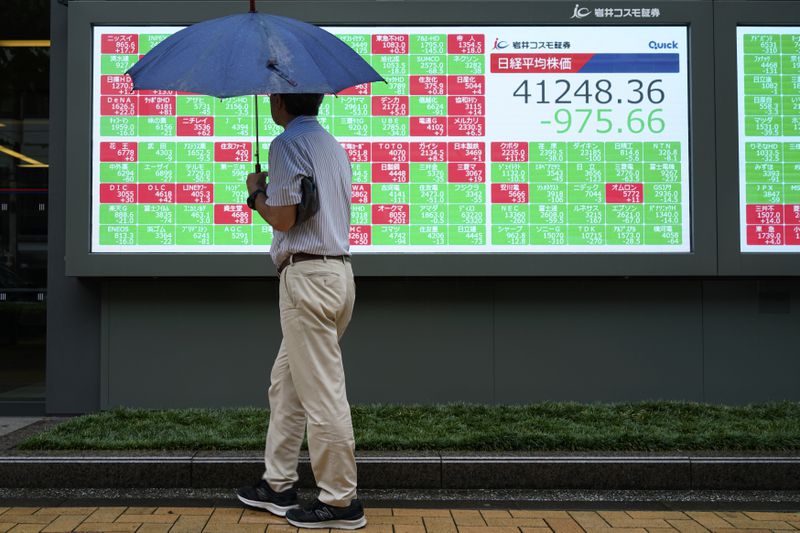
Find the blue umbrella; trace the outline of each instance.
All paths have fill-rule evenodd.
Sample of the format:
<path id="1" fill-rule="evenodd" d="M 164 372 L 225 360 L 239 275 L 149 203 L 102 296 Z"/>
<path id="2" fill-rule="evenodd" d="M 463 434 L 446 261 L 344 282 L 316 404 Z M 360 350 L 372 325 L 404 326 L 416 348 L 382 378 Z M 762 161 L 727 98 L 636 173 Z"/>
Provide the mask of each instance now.
<path id="1" fill-rule="evenodd" d="M 250 0 L 250 12 L 211 20 L 192 25 L 171 35 L 151 50 L 127 72 L 133 80 L 133 90 L 150 89 L 171 90 L 225 97 L 274 93 L 312 93 L 335 94 L 346 88 L 371 81 L 385 81 L 363 58 L 338 38 L 323 29 L 291 18 L 257 13 L 254 0 Z M 260 171 L 258 148 L 258 112 L 256 99 L 256 169 Z"/>

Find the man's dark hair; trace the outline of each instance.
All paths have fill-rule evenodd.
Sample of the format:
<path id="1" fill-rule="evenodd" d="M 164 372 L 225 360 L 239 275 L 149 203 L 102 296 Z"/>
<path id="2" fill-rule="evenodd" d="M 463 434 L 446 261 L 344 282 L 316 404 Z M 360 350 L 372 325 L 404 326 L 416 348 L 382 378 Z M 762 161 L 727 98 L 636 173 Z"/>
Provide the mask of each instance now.
<path id="1" fill-rule="evenodd" d="M 324 95 L 317 93 L 287 93 L 280 95 L 285 104 L 287 112 L 294 116 L 308 115 L 313 116 L 318 115 L 319 108 L 323 99 Z"/>

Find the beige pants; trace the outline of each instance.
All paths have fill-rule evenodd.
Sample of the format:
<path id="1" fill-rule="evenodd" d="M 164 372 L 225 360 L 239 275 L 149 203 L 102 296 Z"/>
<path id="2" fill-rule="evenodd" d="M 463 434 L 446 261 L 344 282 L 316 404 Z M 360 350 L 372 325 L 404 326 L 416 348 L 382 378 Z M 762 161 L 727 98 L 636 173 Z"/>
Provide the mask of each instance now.
<path id="1" fill-rule="evenodd" d="M 265 450 L 265 472 L 263 477 L 273 489 L 279 492 L 286 490 L 297 482 L 298 455 L 307 424 L 309 454 L 321 501 L 332 506 L 347 506 L 356 496 L 356 466 L 354 454 L 355 445 L 339 341 L 351 319 L 355 296 L 355 288 L 351 263 L 329 259 L 305 261 L 285 267 L 280 278 L 280 315 L 283 339 L 271 373 L 271 385 L 269 389 L 270 417 Z"/>

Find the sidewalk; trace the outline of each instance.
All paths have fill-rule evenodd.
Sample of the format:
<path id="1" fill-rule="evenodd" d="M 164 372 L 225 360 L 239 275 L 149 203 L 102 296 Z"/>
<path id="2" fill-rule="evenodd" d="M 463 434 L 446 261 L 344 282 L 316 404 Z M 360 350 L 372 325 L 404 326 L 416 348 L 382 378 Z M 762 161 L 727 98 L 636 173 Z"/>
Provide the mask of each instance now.
<path id="1" fill-rule="evenodd" d="M 725 533 L 756 533 L 774 531 L 800 531 L 800 513 L 767 512 L 593 511 L 410 509 L 406 508 L 367 508 L 368 527 L 358 530 L 364 533 L 549 533 L 700 533 L 704 532 Z M 27 532 L 46 533 L 69 532 L 204 533 L 296 533 L 297 529 L 288 525 L 285 520 L 263 512 L 233 508 L 191 507 L 176 508 L 166 507 L 0 507 L 0 532 Z"/>

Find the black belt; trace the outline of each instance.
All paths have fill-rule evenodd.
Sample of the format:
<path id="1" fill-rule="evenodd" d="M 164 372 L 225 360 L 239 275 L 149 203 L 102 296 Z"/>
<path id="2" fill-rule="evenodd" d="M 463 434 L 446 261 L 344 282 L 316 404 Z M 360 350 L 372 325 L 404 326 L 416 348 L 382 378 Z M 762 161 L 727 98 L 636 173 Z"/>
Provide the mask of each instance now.
<path id="1" fill-rule="evenodd" d="M 289 256 L 277 269 L 278 275 L 288 266 L 295 263 L 312 260 L 329 260 L 327 259 L 339 260 L 346 262 L 350 262 L 350 256 L 344 255 L 330 256 L 332 255 L 322 255 L 303 253 L 296 253 Z"/>

